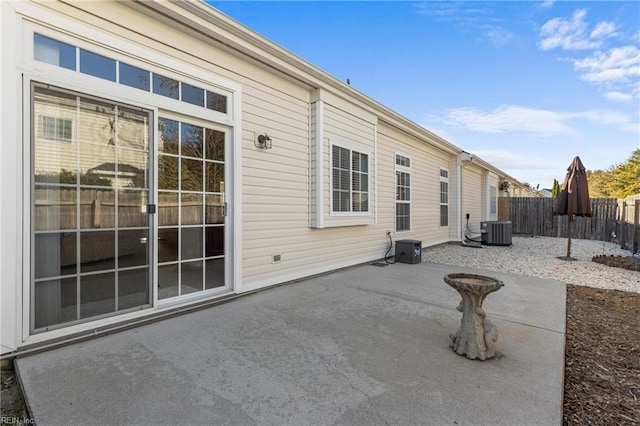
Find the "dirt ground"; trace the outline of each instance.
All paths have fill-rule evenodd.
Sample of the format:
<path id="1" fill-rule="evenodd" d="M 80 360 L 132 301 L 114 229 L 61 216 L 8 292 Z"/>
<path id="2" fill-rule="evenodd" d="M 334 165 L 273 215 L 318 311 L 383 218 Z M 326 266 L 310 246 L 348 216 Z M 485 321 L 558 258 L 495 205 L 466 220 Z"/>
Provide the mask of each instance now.
<path id="1" fill-rule="evenodd" d="M 0 402 L 1 408 L 0 424 L 4 425 L 29 424 L 24 401 L 16 376 L 12 370 L 1 370 Z"/>
<path id="2" fill-rule="evenodd" d="M 633 293 L 610 290 L 602 290 L 588 287 L 568 285 L 567 292 L 564 403 L 564 425 L 640 425 L 640 293 Z"/>
<path id="3" fill-rule="evenodd" d="M 566 348 L 564 396 L 564 425 L 640 425 L 640 294 L 571 285 L 567 285 Z M 29 424 L 20 390 L 12 371 L 2 371 L 1 404 L 1 424 L 18 424 L 18 418 L 25 424 Z"/>

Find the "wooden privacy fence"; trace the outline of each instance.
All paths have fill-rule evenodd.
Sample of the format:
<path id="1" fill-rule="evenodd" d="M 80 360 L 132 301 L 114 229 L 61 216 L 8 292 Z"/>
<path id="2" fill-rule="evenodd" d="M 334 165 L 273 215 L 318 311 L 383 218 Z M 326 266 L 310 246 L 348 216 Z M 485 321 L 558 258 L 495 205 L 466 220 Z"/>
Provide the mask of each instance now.
<path id="1" fill-rule="evenodd" d="M 556 202 L 556 198 L 500 197 L 499 202 L 499 220 L 510 220 L 512 224 L 512 233 L 517 234 L 522 234 L 557 237 L 568 237 L 568 216 L 556 216 L 552 214 Z M 572 238 L 611 241 L 612 235 L 616 230 L 616 222 L 617 200 L 610 198 L 596 198 L 591 200 L 592 218 L 577 217 L 572 229 Z"/>
<path id="2" fill-rule="evenodd" d="M 572 238 L 606 241 L 619 243 L 621 248 L 629 250 L 633 253 L 640 251 L 640 194 L 623 199 L 605 198 L 591 198 L 592 218 L 577 217 L 572 230 Z M 568 234 L 568 223 L 567 216 L 553 216 L 556 199 L 552 198 L 500 197 L 498 207 L 498 220 L 510 220 L 512 224 L 512 233 L 517 234 L 523 234 L 566 238 Z"/>
<path id="3" fill-rule="evenodd" d="M 623 199 L 617 200 L 617 209 L 618 211 L 616 225 L 616 235 L 621 247 L 629 250 L 635 253 L 639 251 L 640 239 L 640 194 L 636 194 Z"/>

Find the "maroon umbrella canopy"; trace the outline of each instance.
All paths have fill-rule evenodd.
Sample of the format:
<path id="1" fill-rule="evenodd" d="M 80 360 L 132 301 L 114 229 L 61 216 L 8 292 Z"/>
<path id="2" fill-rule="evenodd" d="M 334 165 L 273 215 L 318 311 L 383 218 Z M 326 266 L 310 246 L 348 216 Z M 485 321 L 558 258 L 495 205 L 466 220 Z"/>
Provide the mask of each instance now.
<path id="1" fill-rule="evenodd" d="M 553 212 L 554 215 L 572 215 L 586 217 L 592 217 L 591 208 L 586 171 L 579 157 L 576 156 L 567 170 L 567 174 L 557 199 L 556 205 Z"/>

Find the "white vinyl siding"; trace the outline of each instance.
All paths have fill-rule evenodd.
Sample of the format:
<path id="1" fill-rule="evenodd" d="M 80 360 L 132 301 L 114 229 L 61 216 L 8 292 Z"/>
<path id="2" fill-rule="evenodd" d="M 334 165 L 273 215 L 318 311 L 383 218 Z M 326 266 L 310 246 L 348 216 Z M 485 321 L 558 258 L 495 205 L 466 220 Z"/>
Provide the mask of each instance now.
<path id="1" fill-rule="evenodd" d="M 309 232 L 309 156 L 307 142 L 309 138 L 309 103 L 290 83 L 269 81 L 268 73 L 249 79 L 243 79 L 243 202 L 242 208 L 243 222 L 243 245 L 242 260 L 245 285 L 251 286 L 254 282 L 268 280 L 302 268 L 312 262 L 308 248 L 314 238 Z M 267 132 L 272 139 L 272 149 L 266 151 L 255 147 L 254 141 L 258 134 Z M 273 263 L 273 255 L 281 258 L 280 263 Z"/>
<path id="2" fill-rule="evenodd" d="M 482 170 L 474 166 L 468 166 L 462 168 L 462 187 L 461 214 L 462 212 L 461 220 L 466 224 L 466 215 L 469 214 L 469 220 L 470 228 L 474 231 L 478 231 L 480 227 L 480 222 L 485 220 L 482 205 L 483 207 L 482 179 L 483 181 Z"/>
<path id="3" fill-rule="evenodd" d="M 402 238 L 421 240 L 424 246 L 442 243 L 450 240 L 449 228 L 439 226 L 439 181 L 438 172 L 440 168 L 448 169 L 450 165 L 455 160 L 453 156 L 441 151 L 424 141 L 399 131 L 385 122 L 378 126 L 377 151 L 378 158 L 387 160 L 378 162 L 378 202 L 377 207 L 379 214 L 378 223 L 386 229 L 395 230 L 396 226 L 395 220 L 396 206 L 397 174 L 396 153 L 410 159 L 411 187 L 410 201 L 411 205 L 411 218 L 410 231 L 402 231 Z"/>

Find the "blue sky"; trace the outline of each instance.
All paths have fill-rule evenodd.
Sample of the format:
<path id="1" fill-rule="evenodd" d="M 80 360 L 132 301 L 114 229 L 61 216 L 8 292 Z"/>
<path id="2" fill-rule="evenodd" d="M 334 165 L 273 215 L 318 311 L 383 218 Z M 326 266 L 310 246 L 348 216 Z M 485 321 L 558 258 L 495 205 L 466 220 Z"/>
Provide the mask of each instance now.
<path id="1" fill-rule="evenodd" d="M 511 1 L 484 2 L 430 1 L 426 2 L 386 1 L 335 2 L 323 1 L 278 2 L 210 1 L 211 5 L 253 30 L 343 81 L 349 80 L 353 87 L 451 142 L 493 164 L 520 181 L 549 188 L 556 177 L 562 184 L 567 168 L 574 156 L 579 155 L 587 169 L 605 169 L 626 161 L 634 149 L 640 148 L 640 2 L 546 1 L 533 2 Z"/>

